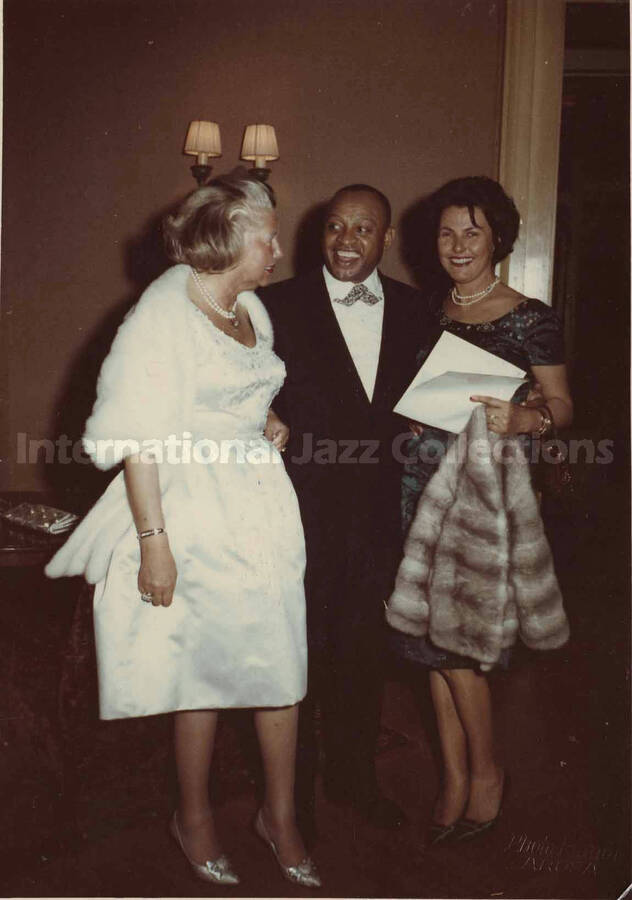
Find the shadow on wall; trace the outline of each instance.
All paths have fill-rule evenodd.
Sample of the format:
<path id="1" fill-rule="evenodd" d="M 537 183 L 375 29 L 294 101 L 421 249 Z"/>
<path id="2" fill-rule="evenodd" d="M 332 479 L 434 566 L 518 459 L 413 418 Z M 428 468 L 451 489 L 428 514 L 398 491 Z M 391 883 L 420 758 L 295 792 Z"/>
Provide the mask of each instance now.
<path id="1" fill-rule="evenodd" d="M 302 275 L 321 266 L 323 262 L 321 248 L 321 242 L 328 203 L 322 202 L 307 210 L 298 223 L 292 257 L 292 265 L 295 276 Z"/>
<path id="2" fill-rule="evenodd" d="M 130 282 L 130 290 L 106 315 L 68 365 L 67 376 L 55 403 L 55 413 L 49 432 L 58 436 L 66 436 L 67 452 L 56 451 L 54 464 L 45 463 L 45 454 L 41 451 L 39 460 L 47 486 L 54 494 L 64 498 L 63 502 L 77 512 L 84 512 L 92 505 L 114 476 L 112 471 L 102 472 L 88 462 L 88 457 L 78 457 L 79 443 L 96 397 L 96 382 L 102 364 L 109 350 L 117 330 L 124 317 L 150 282 L 159 276 L 169 265 L 163 246 L 162 223 L 164 217 L 178 206 L 179 202 L 164 209 L 150 218 L 139 235 L 129 238 L 123 246 L 125 274 Z M 74 449 L 74 460 L 70 461 Z"/>
<path id="3" fill-rule="evenodd" d="M 436 249 L 436 227 L 432 219 L 429 200 L 430 195 L 425 195 L 406 208 L 401 217 L 399 225 L 400 254 L 403 261 L 409 270 L 415 283 L 426 296 L 444 296 L 452 283 L 439 262 Z"/>

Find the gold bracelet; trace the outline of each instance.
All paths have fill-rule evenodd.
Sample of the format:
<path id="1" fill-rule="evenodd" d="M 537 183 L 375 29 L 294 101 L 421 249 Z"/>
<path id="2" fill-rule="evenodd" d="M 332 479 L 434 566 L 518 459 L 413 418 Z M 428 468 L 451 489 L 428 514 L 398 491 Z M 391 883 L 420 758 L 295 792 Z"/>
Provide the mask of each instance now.
<path id="1" fill-rule="evenodd" d="M 538 436 L 541 437 L 553 429 L 553 422 L 550 411 L 546 405 L 544 405 L 536 408 L 541 417 L 541 423 L 538 429 L 533 433 Z"/>

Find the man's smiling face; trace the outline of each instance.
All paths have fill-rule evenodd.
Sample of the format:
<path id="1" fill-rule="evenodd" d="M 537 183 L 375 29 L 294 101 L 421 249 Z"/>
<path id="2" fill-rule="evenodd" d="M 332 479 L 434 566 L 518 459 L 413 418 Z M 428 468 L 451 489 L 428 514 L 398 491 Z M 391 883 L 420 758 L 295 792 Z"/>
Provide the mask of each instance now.
<path id="1" fill-rule="evenodd" d="M 337 280 L 359 283 L 365 280 L 379 263 L 384 252 L 392 242 L 394 232 L 387 219 L 386 211 L 378 196 L 369 191 L 349 191 L 337 195 L 330 206 L 325 223 L 322 246 L 326 267 Z"/>

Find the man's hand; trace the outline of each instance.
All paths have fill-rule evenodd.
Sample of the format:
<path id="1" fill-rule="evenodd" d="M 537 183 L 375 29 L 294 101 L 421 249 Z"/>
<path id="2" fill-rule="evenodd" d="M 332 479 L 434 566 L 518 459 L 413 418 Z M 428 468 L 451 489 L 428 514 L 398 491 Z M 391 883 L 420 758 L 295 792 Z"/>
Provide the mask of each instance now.
<path id="1" fill-rule="evenodd" d="M 268 412 L 266 424 L 264 431 L 264 435 L 280 452 L 284 452 L 289 439 L 290 430 L 288 426 L 278 417 L 274 411 L 270 408 Z"/>
<path id="2" fill-rule="evenodd" d="M 532 408 L 542 406 L 545 402 L 545 398 L 544 398 L 541 385 L 536 381 L 530 388 L 528 394 L 527 399 L 520 404 L 522 407 Z"/>

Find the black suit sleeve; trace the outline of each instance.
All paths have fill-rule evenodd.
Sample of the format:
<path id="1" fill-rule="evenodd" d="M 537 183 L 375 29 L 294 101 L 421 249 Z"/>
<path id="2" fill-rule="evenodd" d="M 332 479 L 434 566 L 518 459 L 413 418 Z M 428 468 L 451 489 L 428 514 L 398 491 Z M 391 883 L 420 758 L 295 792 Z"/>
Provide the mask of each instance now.
<path id="1" fill-rule="evenodd" d="M 261 289 L 257 292 L 270 317 L 272 324 L 274 339 L 273 347 L 275 352 L 284 362 L 288 359 L 287 334 L 283 313 L 283 308 L 286 301 L 283 283 L 273 285 Z M 272 408 L 285 424 L 291 427 L 290 416 L 287 401 L 286 381 L 272 403 Z"/>

